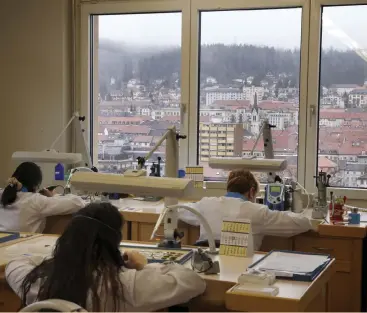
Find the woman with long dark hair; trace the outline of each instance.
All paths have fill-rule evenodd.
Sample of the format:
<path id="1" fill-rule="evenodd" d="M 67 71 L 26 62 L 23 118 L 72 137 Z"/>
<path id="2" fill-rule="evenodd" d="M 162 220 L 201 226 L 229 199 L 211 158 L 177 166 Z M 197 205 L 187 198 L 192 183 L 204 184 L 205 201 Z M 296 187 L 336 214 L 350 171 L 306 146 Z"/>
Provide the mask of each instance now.
<path id="1" fill-rule="evenodd" d="M 39 166 L 31 162 L 24 162 L 18 166 L 10 179 L 8 180 L 7 185 L 3 191 L 0 191 L 0 231 L 36 232 L 41 233 L 44 229 L 46 221 L 46 217 L 54 215 L 70 214 L 75 212 L 85 206 L 85 202 L 79 197 L 75 195 L 58 196 L 47 190 L 42 190 L 42 194 L 38 192 L 42 182 L 42 172 Z"/>
<path id="2" fill-rule="evenodd" d="M 192 270 L 176 264 L 147 264 L 146 258 L 138 253 L 126 252 L 122 254 L 119 249 L 123 219 L 117 208 L 108 203 L 92 203 L 83 208 L 73 217 L 71 222 L 65 231 L 57 241 L 52 257 L 43 260 L 38 257 L 26 256 L 10 262 L 6 269 L 6 278 L 10 286 L 21 298 L 23 307 L 37 301 L 55 298 L 74 302 L 89 311 L 153 311 L 186 302 L 205 291 L 205 281 Z"/>

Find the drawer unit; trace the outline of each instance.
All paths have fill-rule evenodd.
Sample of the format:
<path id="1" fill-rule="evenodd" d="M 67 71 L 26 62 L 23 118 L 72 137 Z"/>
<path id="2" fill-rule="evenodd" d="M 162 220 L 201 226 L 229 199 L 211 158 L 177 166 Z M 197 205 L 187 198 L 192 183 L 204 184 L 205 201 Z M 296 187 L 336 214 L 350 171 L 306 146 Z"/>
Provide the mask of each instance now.
<path id="1" fill-rule="evenodd" d="M 301 236 L 303 235 L 295 237 L 294 245 L 294 250 L 296 251 L 318 253 L 325 254 L 329 254 L 337 260 L 344 261 L 352 261 L 353 252 L 351 242 L 350 240 L 342 239 L 327 238 L 314 236 Z"/>

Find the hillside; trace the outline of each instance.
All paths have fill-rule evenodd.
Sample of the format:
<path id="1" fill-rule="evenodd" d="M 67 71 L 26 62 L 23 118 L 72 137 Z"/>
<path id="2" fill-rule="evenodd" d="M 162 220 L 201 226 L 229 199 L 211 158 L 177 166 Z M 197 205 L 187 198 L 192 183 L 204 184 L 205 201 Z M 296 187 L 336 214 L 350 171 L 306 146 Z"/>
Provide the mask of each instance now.
<path id="1" fill-rule="evenodd" d="M 299 74 L 300 54 L 299 50 L 286 50 L 249 45 L 229 45 L 217 44 L 202 46 L 200 57 L 201 80 L 209 76 L 215 77 L 220 84 L 231 84 L 234 79 L 250 77 L 254 77 L 252 84 L 257 85 L 269 72 L 276 77 L 280 74 L 285 73 L 290 87 L 298 86 Z M 100 91 L 102 95 L 106 94 L 112 76 L 116 81 L 116 86 L 120 86 L 133 78 L 138 78 L 148 87 L 152 81 L 159 79 L 166 81 L 169 86 L 179 77 L 180 69 L 180 47 L 163 49 L 131 47 L 109 41 L 101 41 L 99 48 Z M 322 61 L 321 65 L 322 75 L 321 79 L 322 85 L 327 87 L 333 84 L 363 84 L 367 74 L 367 65 L 361 58 L 352 51 L 327 50 L 322 52 Z"/>

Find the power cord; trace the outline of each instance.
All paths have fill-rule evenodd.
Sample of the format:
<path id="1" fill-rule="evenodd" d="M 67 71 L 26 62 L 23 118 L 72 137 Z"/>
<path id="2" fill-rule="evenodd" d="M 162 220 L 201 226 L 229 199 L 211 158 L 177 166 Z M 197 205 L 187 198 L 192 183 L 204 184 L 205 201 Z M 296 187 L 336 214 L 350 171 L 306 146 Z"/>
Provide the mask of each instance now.
<path id="1" fill-rule="evenodd" d="M 194 250 L 194 253 L 191 259 L 191 263 L 192 269 L 198 273 L 203 273 L 207 275 L 212 274 L 218 274 L 220 271 L 219 262 L 217 261 L 213 261 L 209 255 L 203 250 L 203 249 L 199 248 L 196 250 Z"/>

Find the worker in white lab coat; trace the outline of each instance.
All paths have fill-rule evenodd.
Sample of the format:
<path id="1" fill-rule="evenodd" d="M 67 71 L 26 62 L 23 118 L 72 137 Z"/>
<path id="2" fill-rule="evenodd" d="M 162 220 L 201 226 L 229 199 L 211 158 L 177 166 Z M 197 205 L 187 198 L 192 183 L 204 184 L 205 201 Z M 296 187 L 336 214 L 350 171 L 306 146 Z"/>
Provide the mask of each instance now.
<path id="1" fill-rule="evenodd" d="M 41 233 L 44 229 L 47 216 L 69 214 L 74 213 L 85 206 L 85 202 L 80 197 L 73 195 L 59 196 L 54 194 L 48 190 L 42 190 L 43 194 L 39 194 L 38 190 L 42 182 L 42 173 L 40 167 L 34 163 L 30 162 L 24 162 L 18 166 L 10 179 L 9 179 L 5 188 L 0 194 L 0 231 L 36 232 Z"/>
<path id="2" fill-rule="evenodd" d="M 303 215 L 290 212 L 274 211 L 270 210 L 267 206 L 255 203 L 256 197 L 259 191 L 259 184 L 257 180 L 251 172 L 244 170 L 235 170 L 230 173 L 227 183 L 227 194 L 222 197 L 204 197 L 198 203 L 187 204 L 200 212 L 206 219 L 211 227 L 215 240 L 220 240 L 222 221 L 225 219 L 246 219 L 251 220 L 254 243 L 254 249 L 259 250 L 261 246 L 262 240 L 265 235 L 281 236 L 290 237 L 312 229 L 313 227 L 309 219 Z M 194 214 L 186 210 L 181 209 L 179 215 L 180 220 L 194 226 L 200 226 L 200 236 L 199 241 L 208 240 L 207 235 L 203 226 Z"/>
<path id="3" fill-rule="evenodd" d="M 46 259 L 39 256 L 32 256 L 31 250 L 25 255 L 8 263 L 5 274 L 8 283 L 17 295 L 21 297 L 23 307 L 35 302 L 50 299 L 63 299 L 77 304 L 90 312 L 129 312 L 136 311 L 140 312 L 153 311 L 176 305 L 185 303 L 204 292 L 206 285 L 202 277 L 191 269 L 174 263 L 164 264 L 147 264 L 147 259 L 141 254 L 132 250 L 121 252 L 119 247 L 122 237 L 121 232 L 123 223 L 123 219 L 117 208 L 109 203 L 91 203 L 74 215 L 70 224 L 58 240 L 51 256 Z"/>

